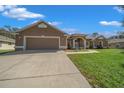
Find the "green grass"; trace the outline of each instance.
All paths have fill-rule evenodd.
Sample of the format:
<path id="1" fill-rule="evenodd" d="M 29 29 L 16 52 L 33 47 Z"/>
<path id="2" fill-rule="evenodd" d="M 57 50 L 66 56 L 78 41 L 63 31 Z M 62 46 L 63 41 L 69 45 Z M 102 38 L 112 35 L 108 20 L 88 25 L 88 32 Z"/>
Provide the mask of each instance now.
<path id="1" fill-rule="evenodd" d="M 93 87 L 108 87 L 106 88 L 120 87 L 120 88 L 124 87 L 124 51 L 122 54 L 122 50 L 116 49 L 102 49 L 97 51 L 100 51 L 100 53 L 86 54 L 72 54 L 68 55 L 69 57 L 81 72 L 86 78 Z"/>
<path id="2" fill-rule="evenodd" d="M 0 55 L 6 53 L 13 52 L 15 50 L 0 50 Z"/>

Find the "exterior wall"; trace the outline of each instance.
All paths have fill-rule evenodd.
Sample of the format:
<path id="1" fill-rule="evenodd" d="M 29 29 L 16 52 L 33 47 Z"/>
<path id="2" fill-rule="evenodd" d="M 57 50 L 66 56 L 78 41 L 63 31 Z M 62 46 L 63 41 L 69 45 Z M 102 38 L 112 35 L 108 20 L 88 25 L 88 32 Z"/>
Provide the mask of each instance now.
<path id="1" fill-rule="evenodd" d="M 18 33 L 20 34 L 16 35 L 16 50 L 20 49 L 21 48 L 22 49 L 24 45 L 23 44 L 24 40 L 24 36 L 45 36 L 43 37 L 48 36 L 59 36 L 60 38 L 60 48 L 67 48 L 66 44 L 67 44 L 66 40 L 67 42 L 66 38 L 68 37 L 64 36 L 64 33 L 59 31 L 58 30 L 53 28 L 50 26 L 46 24 L 47 26 L 47 28 L 39 28 L 38 25 L 36 25 L 25 30 Z M 45 43 L 49 43 L 51 42 L 47 42 Z"/>
<path id="2" fill-rule="evenodd" d="M 8 49 L 12 50 L 16 49 L 13 47 L 16 45 L 3 42 L 0 42 L 0 50 L 10 50 Z"/>
<path id="3" fill-rule="evenodd" d="M 108 41 L 104 39 L 97 39 L 93 42 L 96 44 L 94 44 L 96 48 L 100 41 L 102 43 L 103 47 L 104 48 L 108 48 Z"/>
<path id="4" fill-rule="evenodd" d="M 92 40 L 88 39 L 86 41 L 86 48 L 93 48 L 93 44 Z"/>
<path id="5" fill-rule="evenodd" d="M 67 36 L 60 36 L 60 46 L 62 49 L 66 49 L 67 47 Z"/>
<path id="6" fill-rule="evenodd" d="M 99 42 L 102 42 L 103 48 L 108 48 L 108 41 L 104 39 L 97 39 L 95 40 L 87 39 L 87 48 L 97 48 L 97 44 L 98 46 Z"/>
<path id="7" fill-rule="evenodd" d="M 116 42 L 114 43 L 109 43 L 109 48 L 124 48 L 124 42 Z"/>
<path id="8" fill-rule="evenodd" d="M 123 37 L 122 39 L 112 39 L 108 40 L 108 43 L 115 43 L 120 42 L 124 42 L 124 41 Z"/>
<path id="9" fill-rule="evenodd" d="M 124 39 L 123 38 L 121 39 L 112 39 L 108 40 L 109 48 L 124 48 Z"/>

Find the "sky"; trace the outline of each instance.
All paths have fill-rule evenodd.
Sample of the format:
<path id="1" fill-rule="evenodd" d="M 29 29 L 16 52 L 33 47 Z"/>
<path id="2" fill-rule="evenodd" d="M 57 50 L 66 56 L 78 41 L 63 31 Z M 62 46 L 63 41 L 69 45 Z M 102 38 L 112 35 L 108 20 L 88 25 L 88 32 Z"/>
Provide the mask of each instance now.
<path id="1" fill-rule="evenodd" d="M 47 22 L 52 25 L 57 27 L 62 30 L 70 34 L 77 33 L 86 34 L 90 34 L 94 32 L 97 32 L 103 35 L 108 36 L 114 35 L 117 31 L 123 31 L 124 27 L 120 26 L 122 25 L 121 21 L 123 20 L 124 16 L 124 10 L 121 9 L 116 6 L 110 6 L 100 5 L 102 6 L 94 5 L 86 5 L 78 6 L 80 5 L 69 6 L 71 5 L 65 6 L 67 5 L 59 6 L 61 5 L 56 6 L 48 5 L 49 6 L 43 5 L 23 5 L 15 6 L 5 5 L 7 6 L 0 5 L 0 27 L 2 27 L 6 25 L 8 25 L 21 28 L 33 23 L 37 21 L 38 20 L 42 20 Z"/>

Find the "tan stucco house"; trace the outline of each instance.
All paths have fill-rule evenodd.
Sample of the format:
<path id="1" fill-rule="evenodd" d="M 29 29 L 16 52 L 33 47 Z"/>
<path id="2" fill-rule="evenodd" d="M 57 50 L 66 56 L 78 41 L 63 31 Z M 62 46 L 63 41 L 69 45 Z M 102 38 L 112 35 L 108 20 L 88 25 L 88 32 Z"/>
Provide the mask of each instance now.
<path id="1" fill-rule="evenodd" d="M 94 36 L 88 36 L 86 37 L 87 41 L 86 39 L 87 43 L 87 48 L 108 48 L 108 41 L 105 37 L 100 35 L 101 36 L 92 37 Z"/>
<path id="2" fill-rule="evenodd" d="M 108 41 L 109 48 L 124 48 L 124 36 L 113 36 L 109 38 Z"/>
<path id="3" fill-rule="evenodd" d="M 15 44 L 15 40 L 16 39 L 12 38 L 12 34 L 10 32 L 3 30 L 0 29 L 0 50 L 11 50 L 9 49 L 14 50 L 15 48 L 14 49 Z"/>
<path id="4" fill-rule="evenodd" d="M 68 48 L 73 49 L 77 48 L 84 49 L 100 48 L 108 48 L 108 43 L 107 39 L 103 36 L 99 36 L 95 37 L 91 36 L 88 35 L 88 36 L 81 34 L 73 34 L 69 36 L 68 41 Z"/>
<path id="5" fill-rule="evenodd" d="M 97 48 L 98 46 L 99 45 L 101 45 L 102 48 L 105 48 L 106 45 L 105 38 L 98 37 L 94 39 L 90 39 L 85 36 L 81 34 L 76 34 L 68 35 L 68 34 L 53 26 L 43 21 L 39 21 L 37 22 L 32 24 L 18 31 L 17 31 L 15 48 L 17 49 L 15 50 L 33 50 L 56 49 L 72 49 L 81 48 L 83 49 L 90 48 L 92 47 L 89 47 L 91 43 L 88 42 L 92 42 L 93 43 L 93 47 L 92 48 Z M 97 47 L 95 46 L 97 45 Z"/>

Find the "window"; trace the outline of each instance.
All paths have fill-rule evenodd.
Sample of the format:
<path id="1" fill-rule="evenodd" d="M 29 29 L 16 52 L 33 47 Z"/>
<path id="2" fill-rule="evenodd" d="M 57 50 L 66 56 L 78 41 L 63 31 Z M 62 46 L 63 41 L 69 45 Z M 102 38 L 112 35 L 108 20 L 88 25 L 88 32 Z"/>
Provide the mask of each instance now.
<path id="1" fill-rule="evenodd" d="M 11 41 L 10 43 L 9 41 L 8 45 L 12 45 Z"/>
<path id="2" fill-rule="evenodd" d="M 43 23 L 42 23 L 37 26 L 40 28 L 48 28 L 46 27 L 48 26 Z"/>

